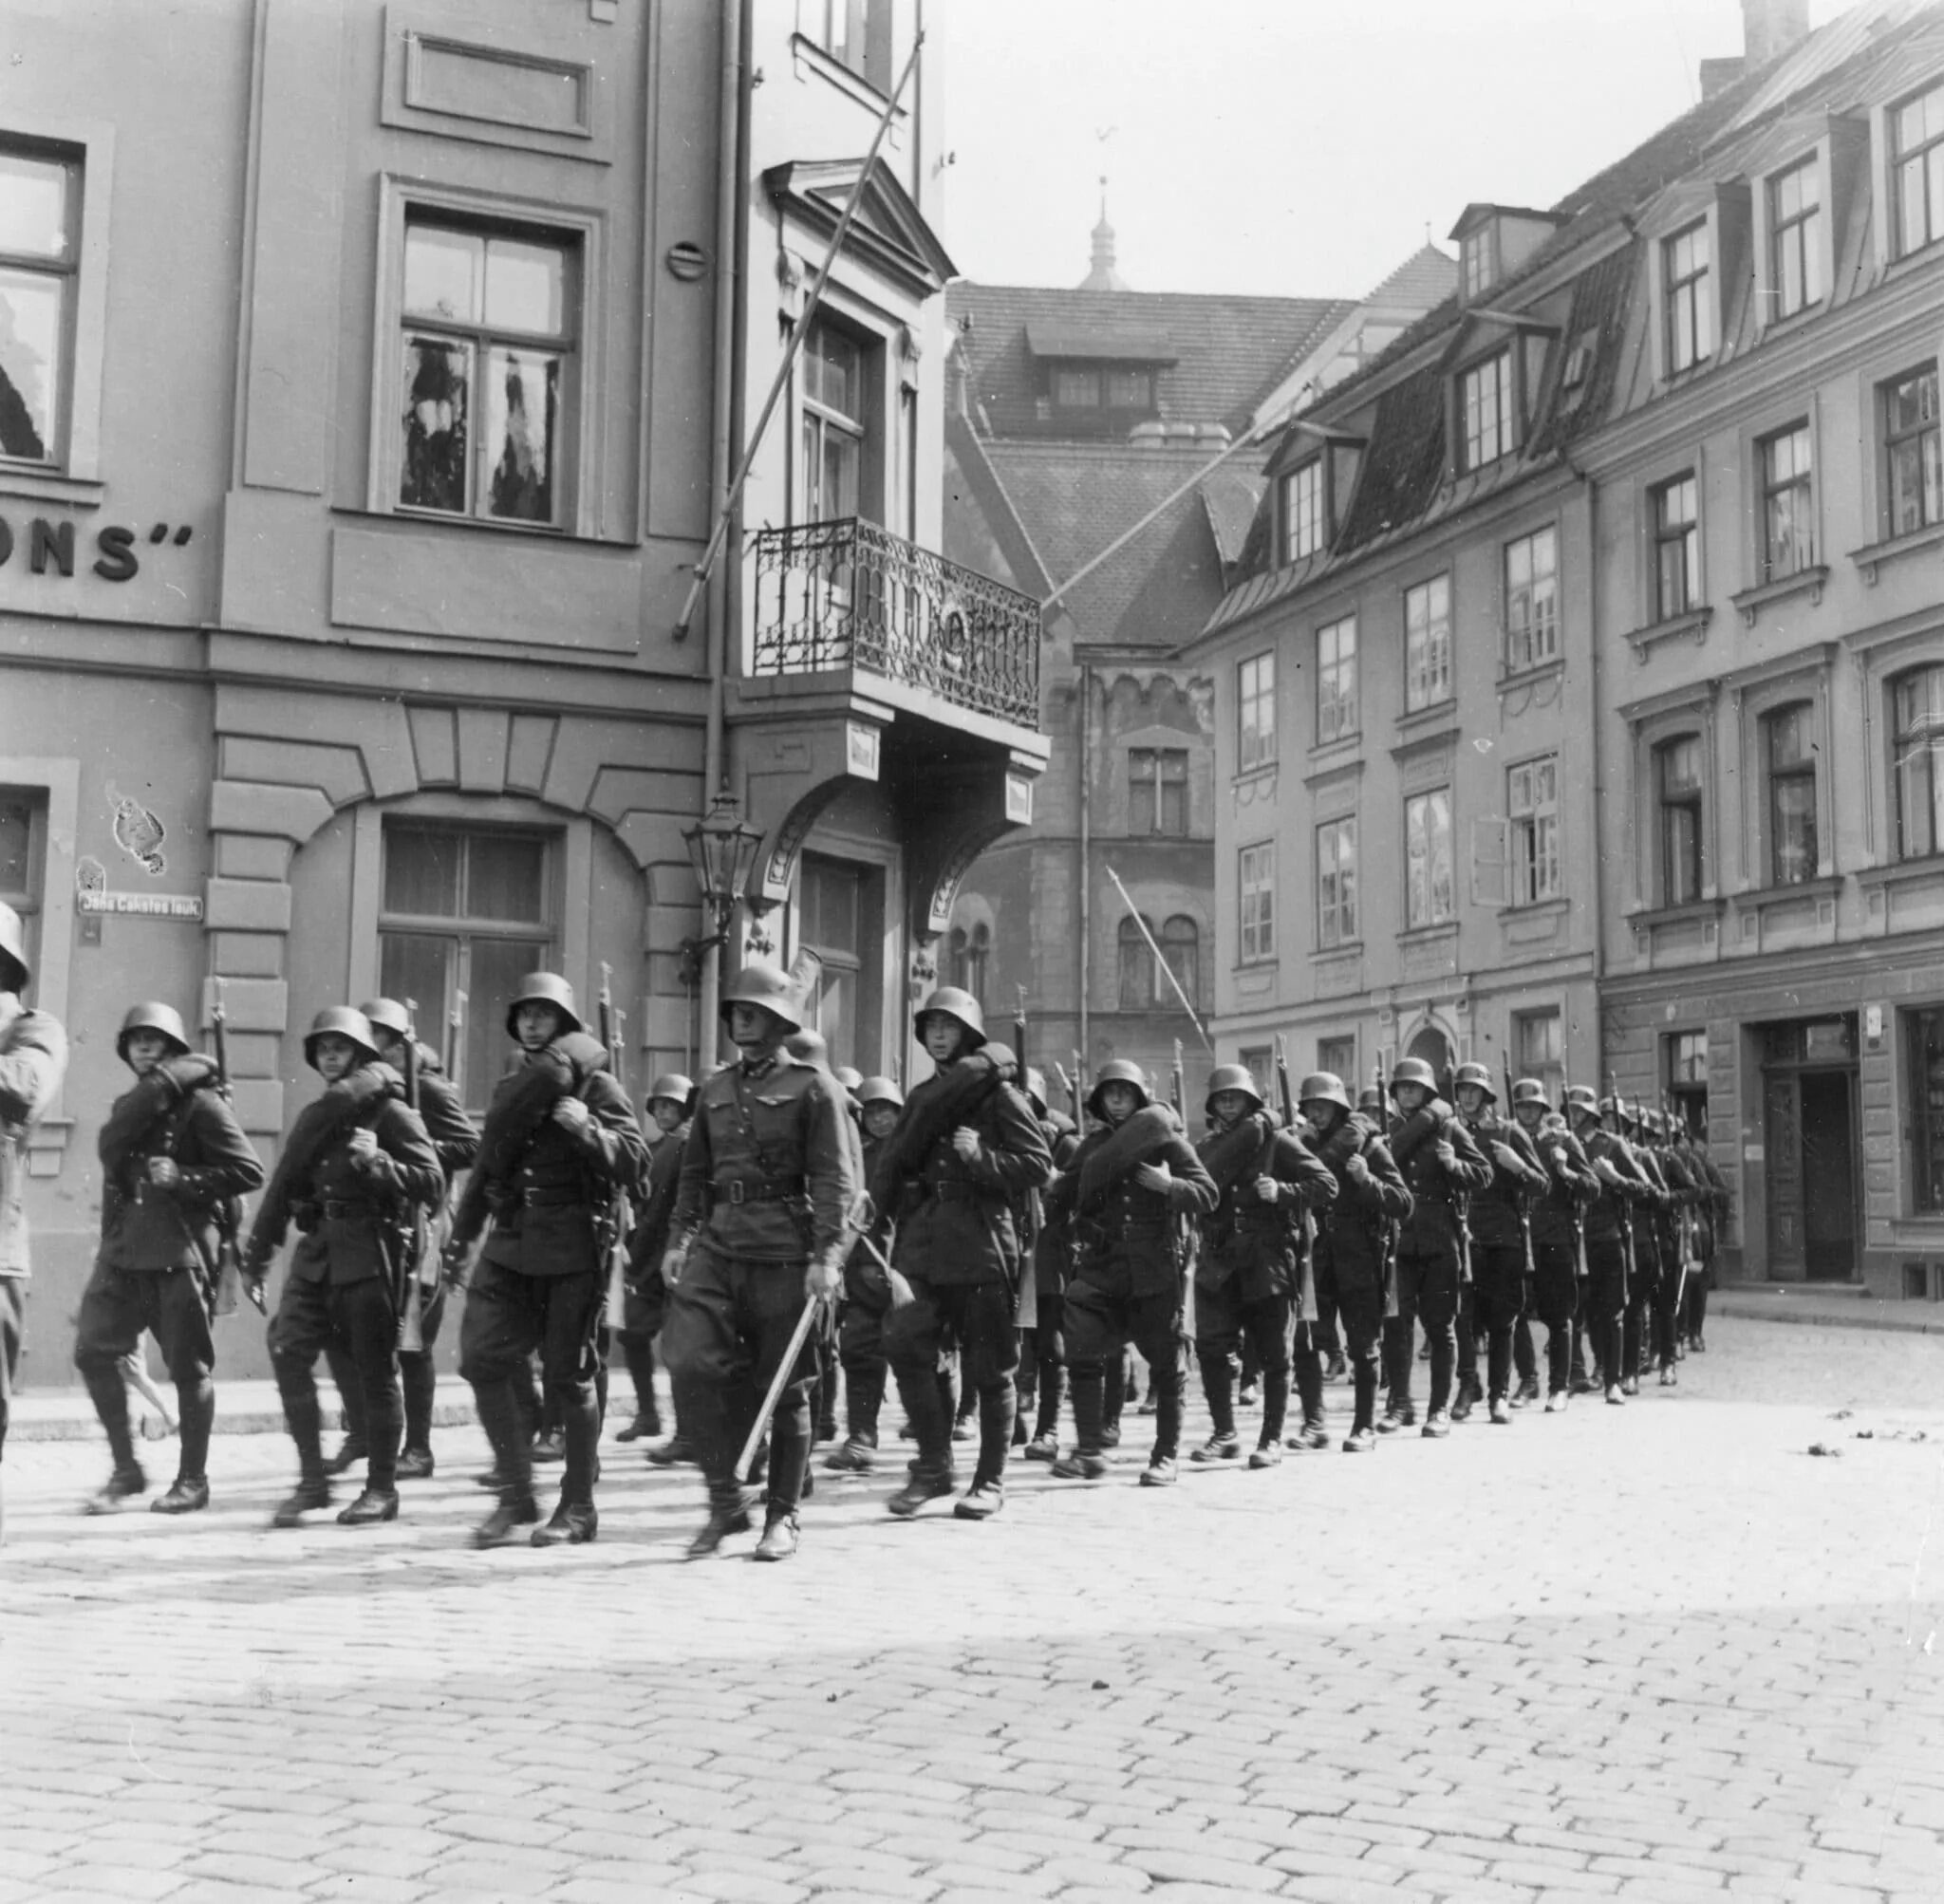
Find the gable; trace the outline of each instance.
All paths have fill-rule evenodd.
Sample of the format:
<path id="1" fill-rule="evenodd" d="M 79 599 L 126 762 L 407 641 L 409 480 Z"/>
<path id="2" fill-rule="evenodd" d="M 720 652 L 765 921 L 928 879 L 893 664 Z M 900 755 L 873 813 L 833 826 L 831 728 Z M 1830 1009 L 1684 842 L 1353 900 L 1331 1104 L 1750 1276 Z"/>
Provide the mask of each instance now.
<path id="1" fill-rule="evenodd" d="M 958 270 L 934 232 L 895 175 L 879 159 L 871 162 L 847 238 L 847 248 L 921 297 L 940 293 Z M 833 235 L 864 167 L 862 159 L 828 160 L 795 160 L 771 167 L 762 174 L 765 190 L 780 210 L 792 213 L 819 235 Z"/>

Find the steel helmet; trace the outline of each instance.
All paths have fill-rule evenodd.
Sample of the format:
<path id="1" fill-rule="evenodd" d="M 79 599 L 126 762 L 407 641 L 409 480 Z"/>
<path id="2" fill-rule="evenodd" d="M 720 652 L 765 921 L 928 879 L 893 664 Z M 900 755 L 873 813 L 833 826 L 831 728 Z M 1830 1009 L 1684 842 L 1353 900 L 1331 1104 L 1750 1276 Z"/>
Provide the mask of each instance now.
<path id="1" fill-rule="evenodd" d="M 1205 1098 L 1205 1111 L 1212 1116 L 1212 1100 L 1220 1092 L 1233 1091 L 1244 1093 L 1259 1110 L 1264 1101 L 1253 1075 L 1246 1067 L 1237 1064 L 1217 1066 L 1210 1073 Z"/>
<path id="2" fill-rule="evenodd" d="M 1299 1105 L 1318 1101 L 1332 1103 L 1348 1111 L 1353 1108 L 1346 1088 L 1340 1077 L 1327 1071 L 1307 1074 L 1302 1080 L 1297 1094 Z M 1375 1099 L 1374 1089 L 1369 1094 Z"/>
<path id="3" fill-rule="evenodd" d="M 1379 1115 L 1383 1110 L 1383 1098 L 1375 1085 L 1363 1087 L 1360 1091 L 1356 1107 L 1358 1111 Z"/>
<path id="4" fill-rule="evenodd" d="M 0 902 L 0 990 L 17 993 L 25 987 L 30 977 L 30 968 L 27 960 L 24 924 L 19 914 L 10 906 Z"/>
<path id="5" fill-rule="evenodd" d="M 1566 1092 L 1565 1103 L 1568 1110 L 1576 1114 L 1588 1114 L 1599 1119 L 1605 1113 L 1596 1092 L 1590 1086 L 1572 1086 Z"/>
<path id="6" fill-rule="evenodd" d="M 971 993 L 959 987 L 945 986 L 937 989 L 920 1004 L 914 1015 L 914 1027 L 922 1039 L 924 1018 L 934 1012 L 945 1015 L 962 1026 L 967 1035 L 964 1050 L 976 1050 L 987 1042 L 981 1004 Z"/>
<path id="7" fill-rule="evenodd" d="M 659 1099 L 666 1099 L 679 1105 L 686 1114 L 691 1106 L 696 1087 L 691 1079 L 682 1073 L 670 1073 L 656 1077 L 645 1096 L 645 1103 L 650 1106 Z"/>
<path id="8" fill-rule="evenodd" d="M 1049 1107 L 1044 1074 L 1038 1068 L 1028 1066 L 1025 1071 L 1021 1087 L 1038 1115 L 1045 1116 Z"/>
<path id="9" fill-rule="evenodd" d="M 562 1030 L 579 1032 L 585 1030 L 585 1023 L 576 1011 L 572 987 L 561 975 L 541 971 L 524 975 L 507 1009 L 506 1027 L 509 1037 L 517 1038 L 516 1015 L 521 1004 L 538 1002 L 551 1006 L 562 1016 Z"/>
<path id="10" fill-rule="evenodd" d="M 1085 1106 L 1096 1119 L 1106 1120 L 1101 1101 L 1103 1089 L 1113 1082 L 1131 1084 L 1138 1093 L 1139 1106 L 1143 1108 L 1152 1102 L 1146 1076 L 1141 1068 L 1131 1060 L 1113 1058 L 1100 1068 Z"/>
<path id="11" fill-rule="evenodd" d="M 1541 1080 L 1525 1076 L 1514 1082 L 1511 1093 L 1514 1108 L 1528 1103 L 1537 1103 L 1543 1109 L 1547 1103 L 1544 1088 Z"/>
<path id="12" fill-rule="evenodd" d="M 801 1027 L 801 1004 L 788 974 L 779 968 L 755 961 L 738 969 L 722 991 L 719 1012 L 725 1022 L 732 1006 L 738 1003 L 759 1007 L 777 1021 L 785 1035 Z"/>
<path id="13" fill-rule="evenodd" d="M 170 1042 L 176 1055 L 186 1055 L 192 1048 L 186 1035 L 182 1018 L 175 1009 L 164 1002 L 151 1001 L 133 1005 L 124 1017 L 116 1044 L 117 1055 L 126 1063 L 128 1043 L 134 1032 L 144 1030 L 159 1032 Z"/>
<path id="14" fill-rule="evenodd" d="M 1483 1091 L 1488 1102 L 1497 1103 L 1497 1097 L 1489 1069 L 1482 1063 L 1467 1062 L 1458 1067 L 1453 1076 L 1453 1090 L 1467 1086 L 1477 1087 Z"/>
<path id="15" fill-rule="evenodd" d="M 860 1107 L 867 1107 L 878 1103 L 888 1103 L 902 1111 L 905 1099 L 895 1081 L 888 1076 L 881 1074 L 864 1078 L 853 1094 Z"/>
<path id="16" fill-rule="evenodd" d="M 405 1006 L 400 1001 L 381 997 L 366 1002 L 360 1009 L 374 1030 L 386 1030 L 402 1038 L 412 1036 L 411 1019 Z"/>
<path id="17" fill-rule="evenodd" d="M 1434 1093 L 1437 1088 L 1434 1074 L 1428 1061 L 1407 1055 L 1396 1062 L 1390 1079 L 1390 1091 L 1393 1096 L 1398 1088 L 1405 1085 L 1417 1085 Z"/>
<path id="18" fill-rule="evenodd" d="M 375 1059 L 380 1056 L 369 1021 L 362 1012 L 348 1006 L 332 1006 L 320 1010 L 304 1040 L 305 1057 L 313 1069 L 317 1068 L 316 1049 L 318 1041 L 327 1034 L 346 1038 L 360 1048 L 366 1059 Z"/>
<path id="19" fill-rule="evenodd" d="M 832 1073 L 836 1081 L 854 1096 L 856 1091 L 863 1081 L 863 1075 L 856 1068 L 847 1065 L 834 1067 Z"/>
<path id="20" fill-rule="evenodd" d="M 791 1034 L 785 1040 L 785 1049 L 793 1058 L 828 1072 L 830 1052 L 827 1038 L 821 1032 L 813 1027 L 800 1029 Z"/>

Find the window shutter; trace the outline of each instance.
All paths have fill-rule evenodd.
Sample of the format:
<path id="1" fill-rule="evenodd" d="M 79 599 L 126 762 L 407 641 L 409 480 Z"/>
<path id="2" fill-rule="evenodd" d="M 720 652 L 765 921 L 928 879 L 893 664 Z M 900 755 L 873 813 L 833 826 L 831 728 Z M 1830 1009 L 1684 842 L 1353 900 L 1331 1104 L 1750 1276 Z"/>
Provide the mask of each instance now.
<path id="1" fill-rule="evenodd" d="M 1499 816 L 1478 816 L 1471 821 L 1470 896 L 1472 905 L 1499 908 L 1511 905 L 1509 833 L 1508 821 Z"/>

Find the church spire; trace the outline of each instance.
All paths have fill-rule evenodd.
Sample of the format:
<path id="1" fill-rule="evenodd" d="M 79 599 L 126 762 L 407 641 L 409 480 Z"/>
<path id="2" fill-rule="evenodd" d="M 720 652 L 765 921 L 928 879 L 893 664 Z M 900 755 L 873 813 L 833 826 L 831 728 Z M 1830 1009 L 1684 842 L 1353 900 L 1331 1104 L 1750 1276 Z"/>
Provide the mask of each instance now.
<path id="1" fill-rule="evenodd" d="M 1114 231 L 1108 219 L 1106 198 L 1107 177 L 1102 176 L 1099 180 L 1101 190 L 1100 217 L 1092 233 L 1092 261 L 1090 272 L 1077 289 L 1085 290 L 1125 290 L 1130 289 L 1115 269 Z"/>

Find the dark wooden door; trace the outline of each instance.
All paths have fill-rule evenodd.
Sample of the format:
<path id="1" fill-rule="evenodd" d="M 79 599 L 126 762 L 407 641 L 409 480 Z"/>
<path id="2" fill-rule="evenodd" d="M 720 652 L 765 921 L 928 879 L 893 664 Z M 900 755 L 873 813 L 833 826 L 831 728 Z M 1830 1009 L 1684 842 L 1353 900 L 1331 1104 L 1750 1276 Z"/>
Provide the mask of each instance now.
<path id="1" fill-rule="evenodd" d="M 1766 1123 L 1765 1137 L 1765 1174 L 1766 1186 L 1768 1275 L 1773 1278 L 1793 1279 L 1805 1275 L 1804 1253 L 1803 1165 L 1798 1077 L 1794 1073 L 1769 1073 L 1765 1078 Z"/>
<path id="2" fill-rule="evenodd" d="M 1847 1280 L 1854 1275 L 1856 1263 L 1856 1160 L 1852 1115 L 1852 1074 L 1846 1071 L 1804 1073 L 1800 1076 L 1801 1178 L 1803 1194 L 1805 1275 L 1812 1280 Z"/>

